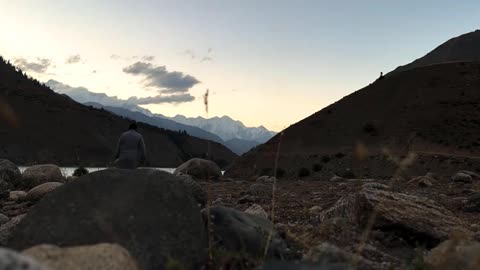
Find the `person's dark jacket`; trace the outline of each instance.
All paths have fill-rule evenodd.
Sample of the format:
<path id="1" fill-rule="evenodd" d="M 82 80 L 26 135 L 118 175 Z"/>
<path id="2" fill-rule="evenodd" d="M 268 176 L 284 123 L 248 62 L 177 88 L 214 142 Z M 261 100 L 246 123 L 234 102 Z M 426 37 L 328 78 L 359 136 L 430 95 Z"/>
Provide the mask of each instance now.
<path id="1" fill-rule="evenodd" d="M 117 149 L 115 157 L 115 163 L 116 167 L 126 169 L 135 169 L 141 164 L 146 162 L 146 152 L 144 140 L 141 134 L 134 130 L 128 130 L 121 135 L 118 142 Z"/>

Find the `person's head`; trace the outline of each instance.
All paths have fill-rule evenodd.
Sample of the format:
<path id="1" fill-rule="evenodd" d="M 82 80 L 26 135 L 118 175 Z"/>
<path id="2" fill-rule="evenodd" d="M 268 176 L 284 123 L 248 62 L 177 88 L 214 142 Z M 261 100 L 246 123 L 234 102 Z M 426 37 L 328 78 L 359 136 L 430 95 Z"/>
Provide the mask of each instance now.
<path id="1" fill-rule="evenodd" d="M 134 122 L 130 124 L 128 129 L 131 130 L 137 130 L 138 127 L 136 122 Z"/>

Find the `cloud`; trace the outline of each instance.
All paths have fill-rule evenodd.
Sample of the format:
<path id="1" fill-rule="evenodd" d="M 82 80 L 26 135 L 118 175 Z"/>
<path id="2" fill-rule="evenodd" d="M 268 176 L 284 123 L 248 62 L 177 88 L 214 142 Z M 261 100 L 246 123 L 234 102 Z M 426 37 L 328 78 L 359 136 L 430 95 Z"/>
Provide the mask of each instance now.
<path id="1" fill-rule="evenodd" d="M 194 51 L 189 49 L 188 49 L 184 51 L 184 54 L 190 57 L 192 58 L 190 59 L 195 59 L 196 57 L 196 55 Z"/>
<path id="2" fill-rule="evenodd" d="M 121 57 L 119 55 L 113 54 L 109 57 L 114 60 L 119 60 Z"/>
<path id="3" fill-rule="evenodd" d="M 143 109 L 135 105 L 160 104 L 178 104 L 193 101 L 194 97 L 189 94 L 169 95 L 157 95 L 157 96 L 141 98 L 137 97 L 131 97 L 127 99 L 121 99 L 116 96 L 109 96 L 104 93 L 97 93 L 89 91 L 86 87 L 73 87 L 51 79 L 45 84 L 58 93 L 65 94 L 80 103 L 94 102 L 107 106 L 122 107 L 132 109 L 141 110 Z"/>
<path id="4" fill-rule="evenodd" d="M 177 71 L 168 72 L 165 66 L 155 66 L 149 63 L 143 62 L 137 62 L 133 64 L 124 68 L 123 72 L 134 75 L 141 76 L 145 77 L 145 86 L 158 88 L 160 91 L 160 93 L 185 93 L 196 84 L 201 82 L 194 77 Z"/>
<path id="5" fill-rule="evenodd" d="M 213 61 L 213 58 L 208 56 L 204 57 L 203 57 L 200 62 L 204 62 Z"/>
<path id="6" fill-rule="evenodd" d="M 32 71 L 38 73 L 45 73 L 50 65 L 51 65 L 51 60 L 43 58 L 38 58 L 34 61 L 30 62 L 24 58 L 18 58 L 14 60 L 14 65 L 17 65 L 16 66 L 24 71 Z"/>
<path id="7" fill-rule="evenodd" d="M 150 62 L 154 60 L 155 58 L 155 56 L 147 55 L 146 55 L 142 57 L 142 60 L 145 61 Z"/>
<path id="8" fill-rule="evenodd" d="M 212 57 L 213 49 L 208 47 L 206 55 L 202 56 L 203 55 L 198 55 L 193 51 L 195 50 L 188 49 L 183 52 L 183 54 L 189 56 L 192 60 L 199 59 L 199 62 L 203 63 L 204 62 L 213 61 L 213 55 Z"/>
<path id="9" fill-rule="evenodd" d="M 74 64 L 78 63 L 82 60 L 80 55 L 78 54 L 76 55 L 72 55 L 67 58 L 65 63 L 68 64 Z"/>

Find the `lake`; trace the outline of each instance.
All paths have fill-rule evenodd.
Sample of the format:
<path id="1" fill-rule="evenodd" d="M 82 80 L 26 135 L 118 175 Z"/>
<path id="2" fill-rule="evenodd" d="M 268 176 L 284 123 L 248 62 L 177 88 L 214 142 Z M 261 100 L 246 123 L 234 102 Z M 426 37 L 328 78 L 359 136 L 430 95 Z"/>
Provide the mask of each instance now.
<path id="1" fill-rule="evenodd" d="M 72 176 L 73 172 L 78 168 L 76 167 L 60 167 L 62 173 L 65 177 Z M 89 172 L 93 172 L 103 170 L 108 168 L 102 167 L 86 167 L 86 168 Z M 175 171 L 175 168 L 149 168 L 163 171 L 167 172 L 172 173 Z M 28 166 L 21 166 L 20 165 L 19 170 L 23 173 L 24 170 L 28 168 Z"/>

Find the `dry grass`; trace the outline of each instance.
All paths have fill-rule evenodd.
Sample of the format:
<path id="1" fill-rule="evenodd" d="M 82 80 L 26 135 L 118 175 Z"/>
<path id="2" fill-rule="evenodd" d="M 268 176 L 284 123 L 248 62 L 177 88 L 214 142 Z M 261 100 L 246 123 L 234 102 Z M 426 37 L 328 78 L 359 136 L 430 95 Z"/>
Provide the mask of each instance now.
<path id="1" fill-rule="evenodd" d="M 388 149 L 384 149 L 383 151 L 386 156 L 392 161 L 396 164 L 397 168 L 393 176 L 387 185 L 393 184 L 394 179 L 400 175 L 402 171 L 403 171 L 410 165 L 414 162 L 416 158 L 416 154 L 413 152 L 409 152 L 407 156 L 402 159 L 392 154 Z M 369 218 L 366 226 L 362 233 L 361 241 L 357 249 L 354 258 L 353 265 L 354 269 L 357 265 L 361 254 L 367 242 L 377 216 L 377 208 L 375 207 L 372 212 Z"/>
<path id="2" fill-rule="evenodd" d="M 272 200 L 271 205 L 272 203 L 271 210 L 271 219 L 272 227 L 268 235 L 266 244 L 264 252 L 264 259 L 265 261 L 267 257 L 270 244 L 273 234 L 274 230 L 275 218 L 275 199 L 277 183 L 277 176 L 278 162 L 280 154 L 281 143 L 283 135 L 283 132 L 281 132 L 278 144 L 275 158 L 274 169 L 274 180 L 272 188 Z"/>
<path id="3" fill-rule="evenodd" d="M 211 187 L 212 185 L 211 180 L 209 175 L 207 175 L 208 184 L 207 187 L 207 204 L 206 208 L 207 212 L 207 227 L 208 249 L 208 256 L 209 260 L 208 263 L 208 267 L 211 269 L 213 265 L 214 261 L 213 252 L 213 227 L 211 223 L 211 214 L 210 210 L 212 203 L 212 196 Z M 204 101 L 205 111 L 207 122 L 209 118 L 209 112 L 208 108 L 209 100 L 208 102 L 209 93 L 209 89 L 207 89 L 205 94 L 204 95 Z M 207 153 L 206 157 L 208 158 L 210 155 L 210 142 L 211 141 L 207 140 Z"/>

